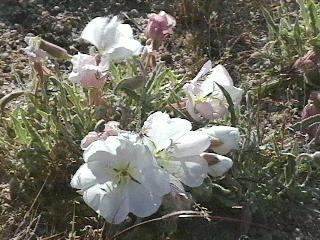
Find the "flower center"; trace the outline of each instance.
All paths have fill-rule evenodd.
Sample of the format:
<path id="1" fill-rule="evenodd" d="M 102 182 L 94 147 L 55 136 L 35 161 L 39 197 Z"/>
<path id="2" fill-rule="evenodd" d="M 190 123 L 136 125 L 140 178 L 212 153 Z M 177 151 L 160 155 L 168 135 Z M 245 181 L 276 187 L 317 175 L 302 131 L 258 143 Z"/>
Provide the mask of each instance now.
<path id="1" fill-rule="evenodd" d="M 160 166 L 160 167 L 165 168 L 169 161 L 171 161 L 173 158 L 170 151 L 170 147 L 169 149 L 165 149 L 158 151 L 154 153 L 154 156 L 157 160 Z"/>
<path id="2" fill-rule="evenodd" d="M 136 170 L 134 167 L 130 166 L 130 163 L 126 164 L 128 165 L 121 165 L 117 167 L 113 168 L 114 174 L 114 178 L 113 176 L 114 181 L 118 184 L 127 183 L 131 181 L 133 181 L 140 184 L 140 183 L 135 176 L 138 174 L 136 174 Z"/>

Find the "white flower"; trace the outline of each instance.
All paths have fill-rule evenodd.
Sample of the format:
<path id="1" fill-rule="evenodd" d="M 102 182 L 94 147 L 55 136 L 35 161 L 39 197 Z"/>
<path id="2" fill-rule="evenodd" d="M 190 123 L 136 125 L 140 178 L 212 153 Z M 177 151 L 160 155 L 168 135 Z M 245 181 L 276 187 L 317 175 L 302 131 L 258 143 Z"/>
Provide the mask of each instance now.
<path id="1" fill-rule="evenodd" d="M 80 167 L 71 180 L 71 186 L 75 188 L 80 189 L 83 194 L 83 198 L 86 203 L 109 222 L 117 224 L 125 220 L 129 212 L 134 214 L 139 217 L 146 217 L 156 212 L 161 204 L 163 196 L 170 192 L 169 175 L 158 166 L 148 148 L 139 143 L 135 143 L 127 139 L 120 136 L 111 136 L 104 140 L 99 140 L 92 143 L 84 152 L 84 159 L 85 163 Z"/>
<path id="2" fill-rule="evenodd" d="M 209 135 L 212 144 L 211 145 L 212 149 L 217 153 L 223 155 L 228 153 L 232 150 L 234 150 L 238 149 L 239 145 L 240 137 L 239 129 L 234 127 L 224 126 L 213 126 L 209 128 L 202 128 L 198 130 L 201 131 Z"/>
<path id="3" fill-rule="evenodd" d="M 79 53 L 72 57 L 71 61 L 73 65 L 73 69 L 69 76 L 69 80 L 75 83 L 77 83 L 85 87 L 90 87 L 97 88 L 103 86 L 106 80 L 106 72 L 109 67 L 109 61 L 105 57 L 97 58 L 93 56 L 85 54 Z"/>
<path id="4" fill-rule="evenodd" d="M 191 131 L 191 123 L 186 120 L 178 118 L 170 118 L 168 114 L 160 112 L 156 112 L 149 117 L 144 124 L 143 128 L 143 132 L 149 138 L 145 138 L 145 141 L 162 167 L 179 180 L 186 185 L 192 187 L 200 186 L 205 178 L 207 177 L 207 162 L 199 155 L 202 153 L 209 147 L 210 143 L 208 135 L 199 131 Z"/>
<path id="5" fill-rule="evenodd" d="M 195 78 L 189 83 L 185 84 L 184 89 L 188 98 L 186 104 L 186 108 L 190 115 L 194 120 L 199 121 L 206 119 L 211 120 L 224 117 L 228 112 L 228 104 L 226 99 L 223 93 L 217 84 L 221 85 L 229 94 L 233 102 L 235 107 L 239 107 L 241 99 L 243 94 L 243 90 L 239 88 L 233 87 L 233 81 L 226 69 L 222 65 L 218 65 L 211 70 L 209 69 L 213 66 L 209 60 L 202 68 Z M 211 71 L 204 81 L 198 81 L 202 76 L 209 72 Z"/>
<path id="6" fill-rule="evenodd" d="M 100 55 L 104 55 L 108 57 L 110 61 L 117 61 L 139 54 L 142 47 L 139 41 L 135 40 L 133 37 L 133 31 L 130 25 L 121 23 L 116 16 L 111 19 L 107 17 L 97 17 L 91 20 L 86 26 L 82 32 L 81 38 L 89 42 L 95 46 L 98 50 Z"/>
<path id="7" fill-rule="evenodd" d="M 221 155 L 210 153 L 204 153 L 200 155 L 207 161 L 209 166 L 208 169 L 208 174 L 214 177 L 218 177 L 223 175 L 224 174 L 232 167 L 233 163 L 233 161 L 229 158 Z"/>

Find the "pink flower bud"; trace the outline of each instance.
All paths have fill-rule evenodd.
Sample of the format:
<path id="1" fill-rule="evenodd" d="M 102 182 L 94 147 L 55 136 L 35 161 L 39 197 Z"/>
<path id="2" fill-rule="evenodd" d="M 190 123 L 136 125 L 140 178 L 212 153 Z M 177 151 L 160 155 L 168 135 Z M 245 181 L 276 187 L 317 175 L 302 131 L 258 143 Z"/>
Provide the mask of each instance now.
<path id="1" fill-rule="evenodd" d="M 304 119 L 320 114 L 320 92 L 313 91 L 310 95 L 308 103 L 304 108 L 302 112 L 302 119 Z M 318 132 L 319 126 L 319 124 L 315 124 L 304 131 L 308 136 L 310 140 L 316 138 L 318 139 L 320 137 Z"/>
<path id="2" fill-rule="evenodd" d="M 145 31 L 146 36 L 153 41 L 153 49 L 157 50 L 159 46 L 168 35 L 173 33 L 173 30 L 176 24 L 176 20 L 170 15 L 163 11 L 162 11 L 158 14 L 150 14 L 148 15 L 149 21 Z"/>
<path id="3" fill-rule="evenodd" d="M 92 131 L 94 132 L 89 132 L 81 142 L 81 147 L 82 149 L 86 149 L 92 143 L 98 140 L 104 140 L 108 138 L 110 136 L 116 136 L 121 132 L 123 132 L 124 131 L 119 128 L 120 123 L 115 121 L 110 121 L 105 124 L 105 128 L 103 132 L 98 132 Z"/>
<path id="4" fill-rule="evenodd" d="M 310 50 L 308 53 L 296 60 L 294 66 L 299 69 L 305 73 L 307 73 L 316 69 L 320 60 L 320 53 Z"/>
<path id="5" fill-rule="evenodd" d="M 42 39 L 41 40 L 39 47 L 39 48 L 43 50 L 53 57 L 60 59 L 70 59 L 71 57 L 64 48 L 63 48 L 59 46 L 49 42 Z"/>

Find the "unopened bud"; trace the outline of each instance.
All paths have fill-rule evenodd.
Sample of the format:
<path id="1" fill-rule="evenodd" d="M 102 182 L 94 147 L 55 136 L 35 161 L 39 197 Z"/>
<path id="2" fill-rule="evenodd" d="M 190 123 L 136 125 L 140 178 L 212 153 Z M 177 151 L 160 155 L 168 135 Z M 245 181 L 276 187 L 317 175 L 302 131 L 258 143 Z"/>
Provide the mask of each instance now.
<path id="1" fill-rule="evenodd" d="M 55 44 L 49 42 L 42 39 L 41 40 L 39 47 L 41 49 L 45 51 L 50 55 L 53 57 L 60 59 L 70 59 L 71 57 L 64 48 L 61 47 Z"/>

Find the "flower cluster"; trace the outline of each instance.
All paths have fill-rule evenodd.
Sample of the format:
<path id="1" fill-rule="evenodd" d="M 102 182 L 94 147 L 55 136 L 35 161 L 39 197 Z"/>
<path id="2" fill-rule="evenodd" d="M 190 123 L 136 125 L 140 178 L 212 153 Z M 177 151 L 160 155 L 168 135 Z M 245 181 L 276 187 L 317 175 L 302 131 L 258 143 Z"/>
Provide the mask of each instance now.
<path id="1" fill-rule="evenodd" d="M 232 167 L 232 162 L 230 158 L 218 154 L 225 154 L 238 147 L 239 139 L 239 132 L 237 128 L 222 126 L 215 126 L 192 131 L 191 123 L 187 120 L 179 118 L 171 118 L 168 114 L 161 112 L 155 112 L 146 120 L 140 133 L 136 133 L 120 130 L 115 122 L 107 123 L 102 133 L 89 133 L 82 142 L 84 163 L 73 176 L 71 186 L 80 190 L 86 203 L 109 222 L 117 224 L 125 220 L 130 212 L 139 217 L 149 216 L 157 211 L 161 204 L 164 196 L 172 192 L 184 193 L 183 184 L 190 187 L 196 187 L 201 185 L 208 174 L 215 177 L 221 176 Z M 217 153 L 204 152 L 210 149 Z"/>
<path id="2" fill-rule="evenodd" d="M 223 126 L 212 126 L 193 130 L 191 122 L 181 118 L 172 118 L 166 113 L 158 111 L 150 115 L 143 124 L 140 132 L 132 132 L 121 129 L 119 122 L 111 121 L 99 126 L 100 131 L 89 132 L 81 142 L 84 163 L 72 177 L 71 186 L 79 190 L 87 204 L 110 223 L 118 224 L 124 221 L 130 212 L 139 217 L 146 217 L 151 215 L 159 209 L 165 196 L 169 196 L 178 201 L 179 196 L 187 196 L 183 186 L 199 187 L 208 176 L 219 177 L 226 173 L 232 166 L 232 160 L 224 155 L 237 148 L 240 140 L 239 130 L 233 127 Z M 97 107 L 104 103 L 103 95 L 105 82 L 110 79 L 111 73 L 109 69 L 112 64 L 137 55 L 142 55 L 141 61 L 145 63 L 145 67 L 154 66 L 156 58 L 155 53 L 168 35 L 173 33 L 176 22 L 174 18 L 162 11 L 158 14 L 149 14 L 149 20 L 145 33 L 151 45 L 144 47 L 133 36 L 133 29 L 127 24 L 121 23 L 117 17 L 98 17 L 91 20 L 83 30 L 80 38 L 94 46 L 95 50 L 88 54 L 81 53 L 71 56 L 63 48 L 47 42 L 38 37 L 27 38 L 28 47 L 24 49 L 32 61 L 39 63 L 50 55 L 56 58 L 70 59 L 74 67 L 69 75 L 69 80 L 89 89 L 90 105 Z M 221 65 L 213 67 L 209 60 L 195 78 L 184 86 L 184 90 L 187 96 L 186 108 L 190 115 L 195 121 L 210 120 L 224 117 L 228 112 L 228 104 L 222 89 L 228 92 L 235 106 L 239 106 L 243 90 L 233 86 L 233 81 L 225 68 Z"/>

